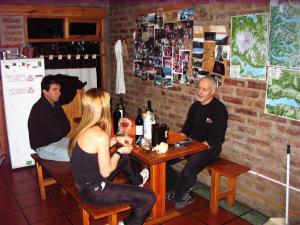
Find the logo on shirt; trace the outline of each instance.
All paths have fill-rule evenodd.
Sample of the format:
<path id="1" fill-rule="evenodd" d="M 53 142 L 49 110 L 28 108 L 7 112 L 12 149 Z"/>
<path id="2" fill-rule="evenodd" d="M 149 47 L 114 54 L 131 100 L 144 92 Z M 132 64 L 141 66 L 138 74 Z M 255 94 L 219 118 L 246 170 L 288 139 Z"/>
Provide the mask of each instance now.
<path id="1" fill-rule="evenodd" d="M 207 118 L 206 121 L 206 123 L 212 124 L 213 122 L 211 118 Z"/>

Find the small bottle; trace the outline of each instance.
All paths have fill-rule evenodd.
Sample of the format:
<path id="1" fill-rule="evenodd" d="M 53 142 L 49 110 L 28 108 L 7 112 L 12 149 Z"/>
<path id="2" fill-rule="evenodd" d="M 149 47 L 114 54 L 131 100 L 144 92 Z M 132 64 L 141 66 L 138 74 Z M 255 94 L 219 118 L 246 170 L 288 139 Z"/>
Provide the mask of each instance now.
<path id="1" fill-rule="evenodd" d="M 123 99 L 121 96 L 120 99 L 119 110 L 121 114 L 121 118 L 124 118 L 125 116 L 125 108 L 123 103 Z"/>
<path id="2" fill-rule="evenodd" d="M 113 114 L 113 121 L 114 125 L 113 123 L 114 127 L 114 133 L 117 134 L 118 130 L 118 124 L 119 120 L 121 117 L 121 113 L 119 109 L 119 104 L 116 104 L 116 108 Z"/>
<path id="3" fill-rule="evenodd" d="M 135 139 L 137 144 L 139 144 L 140 143 L 143 136 L 143 123 L 142 112 L 141 108 L 138 108 L 138 114 L 135 121 L 136 137 L 135 135 L 136 139 Z"/>
<path id="4" fill-rule="evenodd" d="M 145 112 L 153 112 L 152 105 L 151 107 L 151 102 L 149 99 L 147 102 L 147 106 Z"/>

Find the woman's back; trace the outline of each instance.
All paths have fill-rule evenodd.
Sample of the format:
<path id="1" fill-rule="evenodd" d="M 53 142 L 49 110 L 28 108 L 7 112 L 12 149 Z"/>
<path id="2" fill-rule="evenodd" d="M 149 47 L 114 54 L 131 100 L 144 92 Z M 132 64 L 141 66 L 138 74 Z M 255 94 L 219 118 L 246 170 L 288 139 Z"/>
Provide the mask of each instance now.
<path id="1" fill-rule="evenodd" d="M 88 153 L 80 148 L 80 147 L 77 142 L 75 146 L 76 147 L 74 147 L 70 161 L 74 178 L 76 183 L 80 186 L 84 187 L 87 183 L 94 183 L 105 179 L 100 175 L 97 154 Z"/>

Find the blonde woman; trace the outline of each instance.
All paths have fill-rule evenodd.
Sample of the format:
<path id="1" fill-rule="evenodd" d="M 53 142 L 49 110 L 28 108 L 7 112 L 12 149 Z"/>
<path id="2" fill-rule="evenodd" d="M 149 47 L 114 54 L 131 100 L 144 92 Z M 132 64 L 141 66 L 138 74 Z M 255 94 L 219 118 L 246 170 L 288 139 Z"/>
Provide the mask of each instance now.
<path id="1" fill-rule="evenodd" d="M 120 224 L 131 225 L 141 225 L 149 214 L 156 199 L 155 195 L 151 190 L 141 187 L 144 183 L 146 177 L 137 173 L 131 163 L 130 157 L 130 153 L 132 149 L 132 139 L 129 137 L 122 137 L 110 138 L 111 128 L 110 97 L 108 93 L 99 89 L 93 88 L 84 93 L 82 100 L 83 112 L 81 121 L 77 128 L 74 132 L 70 139 L 69 146 L 71 166 L 77 189 L 81 198 L 88 203 L 98 205 L 109 205 L 125 203 L 130 204 L 132 208 L 131 214 Z M 124 172 L 128 177 L 131 184 L 116 184 L 111 182 L 120 171 Z M 116 152 L 111 155 L 109 147 L 117 142 L 122 145 Z"/>

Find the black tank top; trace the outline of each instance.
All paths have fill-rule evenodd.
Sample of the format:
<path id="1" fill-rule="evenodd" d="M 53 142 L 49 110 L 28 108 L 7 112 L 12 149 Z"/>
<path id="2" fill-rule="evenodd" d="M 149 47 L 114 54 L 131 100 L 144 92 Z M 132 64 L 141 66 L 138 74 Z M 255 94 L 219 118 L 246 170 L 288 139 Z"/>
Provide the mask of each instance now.
<path id="1" fill-rule="evenodd" d="M 82 150 L 78 144 L 76 142 L 76 144 L 73 150 L 70 160 L 73 176 L 75 180 L 75 181 L 79 186 L 83 187 L 89 184 L 95 183 L 101 181 L 105 181 L 105 179 L 100 175 L 97 153 L 94 154 L 88 153 Z"/>

